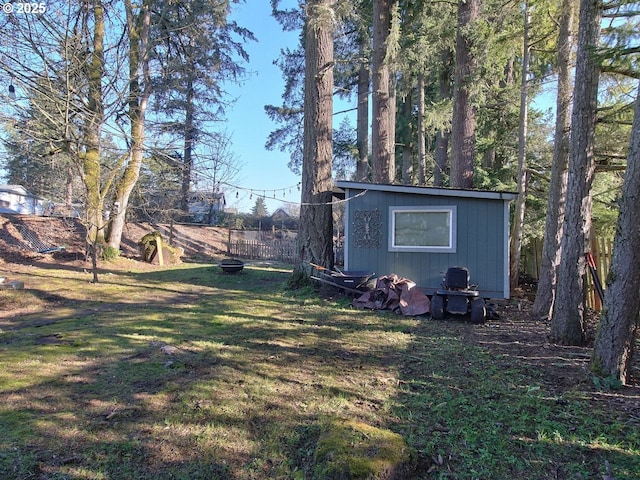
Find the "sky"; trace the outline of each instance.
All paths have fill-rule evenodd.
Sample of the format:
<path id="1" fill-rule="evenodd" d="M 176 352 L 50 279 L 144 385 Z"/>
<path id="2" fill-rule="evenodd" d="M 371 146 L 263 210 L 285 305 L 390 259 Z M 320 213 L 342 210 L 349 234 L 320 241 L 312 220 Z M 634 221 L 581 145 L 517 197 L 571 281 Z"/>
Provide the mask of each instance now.
<path id="1" fill-rule="evenodd" d="M 228 208 L 236 208 L 241 212 L 250 212 L 258 196 L 264 196 L 269 214 L 289 202 L 299 203 L 301 196 L 297 186 L 302 179 L 288 168 L 289 152 L 267 151 L 265 145 L 269 134 L 279 126 L 270 120 L 263 109 L 266 104 L 281 105 L 284 82 L 280 69 L 273 63 L 279 56 L 281 49 L 288 47 L 295 48 L 298 42 L 299 32 L 283 32 L 281 27 L 271 15 L 271 8 L 269 0 L 246 0 L 241 4 L 232 3 L 231 19 L 254 34 L 258 41 L 247 42 L 244 47 L 249 56 L 249 62 L 244 64 L 248 74 L 246 80 L 241 84 L 228 83 L 224 87 L 233 103 L 226 111 L 226 124 L 215 127 L 230 135 L 231 151 L 240 172 L 232 184 L 242 188 L 238 189 L 223 184 Z M 298 0 L 281 0 L 281 8 L 297 7 Z"/>
<path id="2" fill-rule="evenodd" d="M 268 118 L 263 107 L 268 104 L 278 105 L 282 103 L 284 83 L 280 69 L 272 62 L 278 58 L 281 49 L 288 46 L 294 49 L 298 40 L 298 32 L 283 32 L 281 27 L 271 15 L 270 1 L 264 0 L 247 0 L 244 4 L 234 5 L 231 19 L 254 33 L 258 41 L 245 43 L 245 49 L 249 55 L 249 62 L 246 67 L 250 74 L 247 80 L 241 85 L 226 85 L 225 89 L 236 100 L 233 106 L 227 110 L 227 122 L 225 129 L 231 136 L 232 150 L 240 167 L 237 185 L 245 189 L 254 190 L 253 196 L 249 191 L 238 191 L 239 195 L 236 199 L 236 190 L 226 186 L 227 207 L 237 208 L 242 212 L 249 212 L 255 203 L 257 192 L 265 196 L 268 212 L 273 213 L 276 209 L 284 206 L 284 201 L 300 202 L 300 193 L 296 187 L 301 178 L 288 168 L 289 152 L 269 151 L 264 146 L 269 134 L 278 126 Z M 278 200 L 273 200 L 274 193 Z M 283 2 L 293 4 L 298 2 Z"/>

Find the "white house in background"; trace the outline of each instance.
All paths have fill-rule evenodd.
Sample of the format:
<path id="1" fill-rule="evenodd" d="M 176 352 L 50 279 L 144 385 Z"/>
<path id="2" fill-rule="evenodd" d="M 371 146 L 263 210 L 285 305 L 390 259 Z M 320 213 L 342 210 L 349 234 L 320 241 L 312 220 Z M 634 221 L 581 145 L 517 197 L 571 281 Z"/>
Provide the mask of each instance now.
<path id="1" fill-rule="evenodd" d="M 216 224 L 226 205 L 226 200 L 223 192 L 194 191 L 189 194 L 188 210 L 194 222 L 208 224 Z"/>
<path id="2" fill-rule="evenodd" d="M 43 215 L 46 206 L 48 202 L 45 198 L 35 195 L 29 192 L 21 185 L 0 185 L 0 213 L 9 214 L 20 214 Z"/>

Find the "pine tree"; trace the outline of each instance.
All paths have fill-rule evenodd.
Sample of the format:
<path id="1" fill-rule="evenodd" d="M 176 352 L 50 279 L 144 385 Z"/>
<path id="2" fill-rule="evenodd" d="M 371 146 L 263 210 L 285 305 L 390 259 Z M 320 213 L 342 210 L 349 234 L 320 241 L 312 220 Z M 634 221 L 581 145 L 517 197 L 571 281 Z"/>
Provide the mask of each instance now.
<path id="1" fill-rule="evenodd" d="M 623 384 L 627 383 L 631 375 L 630 369 L 634 351 L 634 345 L 640 307 L 640 233 L 637 220 L 640 216 L 640 87 L 637 94 L 635 112 L 626 171 L 613 249 L 612 265 L 608 274 L 604 300 L 604 307 L 596 337 L 591 367 L 597 374 L 618 380 Z"/>
<path id="2" fill-rule="evenodd" d="M 593 54 L 600 35 L 600 25 L 602 14 L 600 3 L 595 0 L 581 0 L 580 9 L 578 46 L 576 62 L 575 86 L 570 149 L 566 206 L 561 247 L 562 253 L 558 271 L 557 291 L 551 325 L 551 339 L 555 342 L 568 345 L 581 345 L 585 341 L 584 322 L 584 288 L 586 280 L 586 258 L 589 234 L 591 230 L 591 190 L 595 169 L 594 142 L 599 74 L 598 60 Z"/>
<path id="3" fill-rule="evenodd" d="M 558 81 L 556 107 L 555 139 L 544 234 L 543 249 L 540 273 L 536 295 L 532 309 L 533 317 L 540 319 L 550 319 L 554 304 L 558 265 L 560 261 L 562 232 L 565 210 L 567 171 L 569 152 L 569 142 L 571 102 L 572 95 L 571 74 L 572 54 L 574 41 L 573 37 L 575 9 L 575 0 L 563 0 L 558 37 L 558 48 L 557 59 Z"/>
<path id="4" fill-rule="evenodd" d="M 391 16 L 393 0 L 373 0 L 373 32 L 372 61 L 372 136 L 373 179 L 374 183 L 392 183 L 395 178 L 394 148 L 395 142 L 392 125 L 395 119 L 392 115 L 394 111 L 394 100 L 391 85 L 390 44 Z"/>
<path id="5" fill-rule="evenodd" d="M 243 42 L 255 40 L 254 34 L 229 20 L 231 0 L 194 0 L 189 2 L 176 2 L 166 1 L 158 2 L 152 18 L 153 60 L 159 67 L 160 74 L 153 79 L 155 98 L 154 110 L 161 118 L 160 131 L 174 136 L 182 142 L 182 208 L 185 213 L 188 209 L 188 200 L 193 178 L 195 147 L 203 144 L 206 136 L 203 127 L 204 121 L 221 121 L 228 105 L 223 88 L 223 82 L 239 80 L 246 73 L 242 63 L 249 58 L 243 47 Z"/>
<path id="6" fill-rule="evenodd" d="M 335 16 L 332 0 L 314 0 L 307 3 L 305 23 L 305 36 L 304 141 L 302 179 L 302 203 L 300 215 L 300 228 L 298 237 L 301 263 L 298 268 L 298 272 L 305 271 L 305 263 L 315 263 L 329 268 L 333 268 L 333 225 L 331 201 L 332 197 L 332 144 L 333 42 Z"/>
<path id="7" fill-rule="evenodd" d="M 264 197 L 258 196 L 251 210 L 252 216 L 258 219 L 268 216 L 268 212 L 265 201 Z"/>
<path id="8" fill-rule="evenodd" d="M 454 83 L 452 128 L 451 139 L 452 145 L 451 160 L 451 187 L 460 188 L 473 188 L 473 181 L 475 146 L 476 111 L 471 98 L 471 87 L 476 74 L 477 62 L 474 51 L 474 44 L 471 35 L 471 28 L 479 16 L 480 0 L 458 0 L 458 28 L 457 32 Z"/>

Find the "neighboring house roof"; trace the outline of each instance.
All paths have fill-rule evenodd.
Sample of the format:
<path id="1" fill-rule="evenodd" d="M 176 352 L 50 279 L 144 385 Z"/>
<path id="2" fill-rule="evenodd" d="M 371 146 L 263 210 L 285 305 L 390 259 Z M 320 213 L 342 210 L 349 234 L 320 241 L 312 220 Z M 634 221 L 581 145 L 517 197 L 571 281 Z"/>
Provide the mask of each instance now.
<path id="1" fill-rule="evenodd" d="M 19 196 L 23 196 L 40 200 L 47 200 L 43 197 L 30 192 L 24 187 L 21 185 L 17 185 L 5 184 L 0 186 L 0 193 L 7 193 Z"/>
<path id="2" fill-rule="evenodd" d="M 335 185 L 334 192 L 337 196 L 344 197 L 344 193 L 345 189 L 350 189 L 380 191 L 424 195 L 473 198 L 493 199 L 498 200 L 513 200 L 517 198 L 517 193 L 513 192 L 490 191 L 484 190 L 459 189 L 439 187 L 425 187 L 369 183 L 345 181 L 337 181 Z"/>
<path id="3" fill-rule="evenodd" d="M 288 213 L 281 208 L 277 208 L 271 216 L 272 219 L 278 221 L 284 220 L 288 220 L 292 218 Z"/>
<path id="4" fill-rule="evenodd" d="M 41 214 L 44 203 L 47 199 L 31 193 L 24 187 L 20 185 L 6 185 L 0 185 L 0 204 L 1 208 L 0 213 L 11 214 Z"/>
<path id="5" fill-rule="evenodd" d="M 189 193 L 189 202 L 212 202 L 224 205 L 226 205 L 226 200 L 225 196 L 223 192 L 218 192 L 214 193 L 205 191 L 194 191 Z"/>
<path id="6" fill-rule="evenodd" d="M 20 185 L 3 184 L 5 185 L 0 185 L 0 192 L 4 192 L 17 195 L 26 196 L 36 196 L 25 190 L 27 189 Z"/>

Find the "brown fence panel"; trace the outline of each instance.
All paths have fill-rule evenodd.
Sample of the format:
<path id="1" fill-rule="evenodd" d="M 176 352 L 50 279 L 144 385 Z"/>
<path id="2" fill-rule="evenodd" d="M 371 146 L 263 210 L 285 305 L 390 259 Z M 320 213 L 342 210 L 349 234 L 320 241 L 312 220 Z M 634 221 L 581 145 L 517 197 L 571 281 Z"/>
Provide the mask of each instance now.
<path id="1" fill-rule="evenodd" d="M 590 249 L 595 261 L 597 272 L 603 287 L 606 288 L 606 278 L 611 264 L 612 248 L 612 239 L 608 238 L 598 237 L 591 241 Z M 533 239 L 523 250 L 521 261 L 521 267 L 524 274 L 531 277 L 538 279 L 540 275 L 542 256 L 542 239 Z M 601 310 L 602 306 L 597 294 L 591 274 L 587 271 L 586 303 L 588 307 L 597 311 Z"/>
<path id="2" fill-rule="evenodd" d="M 231 255 L 237 256 L 242 258 L 281 261 L 287 263 L 296 263 L 298 259 L 297 241 L 288 241 L 276 240 L 272 241 L 242 240 L 230 241 L 228 250 Z"/>
<path id="3" fill-rule="evenodd" d="M 535 279 L 539 279 L 542 259 L 542 249 L 543 243 L 542 239 L 532 239 L 530 243 L 523 248 L 521 258 L 521 266 L 522 272 L 525 276 L 529 276 Z"/>
<path id="4" fill-rule="evenodd" d="M 606 289 L 606 279 L 611 265 L 612 253 L 612 240 L 600 237 L 592 239 L 590 247 L 595 262 L 597 273 L 603 288 Z M 592 276 L 588 273 L 587 288 L 587 306 L 597 311 L 601 311 L 602 305 L 597 293 Z"/>

